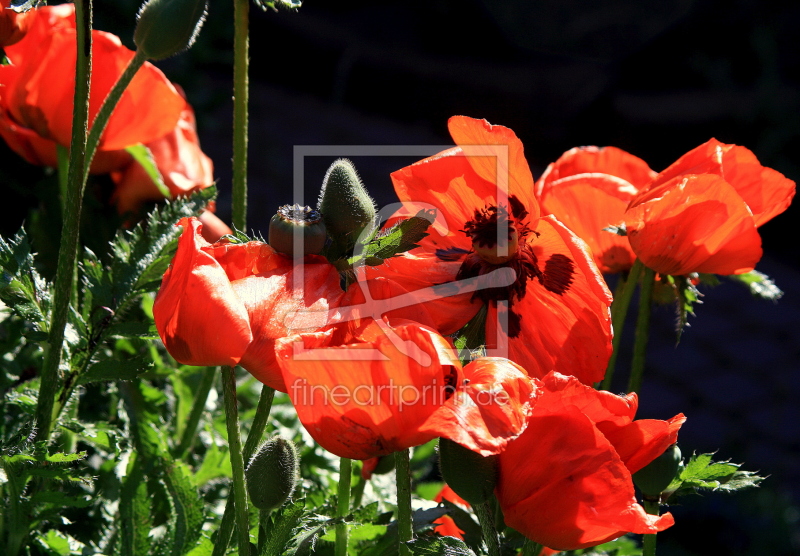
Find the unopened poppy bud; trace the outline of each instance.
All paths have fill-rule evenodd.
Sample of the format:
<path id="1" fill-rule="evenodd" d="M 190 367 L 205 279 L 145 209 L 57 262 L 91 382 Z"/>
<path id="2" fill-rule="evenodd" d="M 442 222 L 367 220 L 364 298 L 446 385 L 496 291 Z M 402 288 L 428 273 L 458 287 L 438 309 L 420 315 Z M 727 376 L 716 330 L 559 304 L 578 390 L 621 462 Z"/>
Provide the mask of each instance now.
<path id="1" fill-rule="evenodd" d="M 497 456 L 491 456 L 485 457 L 446 438 L 439 438 L 439 464 L 442 477 L 455 493 L 474 506 L 488 500 L 492 495 L 497 479 Z"/>
<path id="2" fill-rule="evenodd" d="M 261 510 L 270 511 L 280 507 L 292 493 L 297 483 L 298 472 L 298 457 L 296 449 L 293 443 L 279 436 L 275 436 L 263 444 L 251 459 L 245 472 L 247 488 L 253 505 Z"/>
<path id="3" fill-rule="evenodd" d="M 324 178 L 317 209 L 321 212 L 329 234 L 335 243 L 343 247 L 352 246 L 365 228 L 374 226 L 376 211 L 374 202 L 368 194 L 359 177 L 352 162 L 346 159 L 339 159 L 332 164 Z"/>
<path id="4" fill-rule="evenodd" d="M 302 234 L 302 254 L 305 255 L 321 253 L 325 245 L 327 237 L 325 225 L 319 212 L 308 207 L 296 204 L 281 206 L 270 222 L 268 237 L 268 242 L 276 251 L 290 256 L 294 255 L 294 242 L 295 234 Z"/>
<path id="5" fill-rule="evenodd" d="M 191 47 L 204 22 L 207 11 L 207 0 L 147 0 L 142 6 L 137 16 L 137 22 L 134 34 L 134 42 L 139 50 L 143 52 L 149 60 L 160 60 L 175 55 Z"/>
<path id="6" fill-rule="evenodd" d="M 645 497 L 657 497 L 666 489 L 679 472 L 682 460 L 681 456 L 681 452 L 677 445 L 673 443 L 666 451 L 643 468 L 633 474 L 633 481 Z"/>

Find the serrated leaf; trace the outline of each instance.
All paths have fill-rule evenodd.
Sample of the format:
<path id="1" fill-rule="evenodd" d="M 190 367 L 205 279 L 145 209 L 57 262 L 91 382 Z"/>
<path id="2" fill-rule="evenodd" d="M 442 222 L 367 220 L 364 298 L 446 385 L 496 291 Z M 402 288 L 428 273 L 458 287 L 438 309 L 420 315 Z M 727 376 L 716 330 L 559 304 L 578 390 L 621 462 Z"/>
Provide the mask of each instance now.
<path id="1" fill-rule="evenodd" d="M 37 331 L 47 331 L 49 322 L 49 313 L 51 306 L 51 298 L 47 283 L 34 268 L 34 259 L 25 229 L 21 229 L 12 239 L 7 241 L 0 236 L 0 300 L 23 319 L 31 323 Z"/>
<path id="2" fill-rule="evenodd" d="M 121 490 L 119 509 L 120 520 L 121 556 L 150 556 L 151 548 L 149 539 L 150 525 L 150 501 L 148 497 L 145 473 L 141 461 L 137 458 L 130 473 L 126 479 Z"/>
<path id="3" fill-rule="evenodd" d="M 428 538 L 416 539 L 406 543 L 414 556 L 476 556 L 474 552 L 461 540 L 451 537 L 436 537 Z"/>
<path id="4" fill-rule="evenodd" d="M 194 487 L 190 478 L 191 474 L 187 465 L 182 462 L 173 462 L 167 465 L 164 474 L 164 481 L 170 496 L 171 508 L 175 521 L 173 542 L 171 543 L 173 556 L 180 556 L 195 546 L 200 537 L 202 526 L 204 520 L 202 500 Z"/>
<path id="5" fill-rule="evenodd" d="M 86 507 L 92 505 L 92 499 L 88 497 L 82 497 L 70 496 L 60 491 L 50 490 L 36 492 L 32 495 L 31 500 L 34 504 L 49 504 L 53 505 L 57 508 L 73 507 L 80 508 Z"/>
<path id="6" fill-rule="evenodd" d="M 153 366 L 153 362 L 143 356 L 126 360 L 108 359 L 91 364 L 86 372 L 80 376 L 77 382 L 79 385 L 93 382 L 127 380 L 132 380 Z"/>
<path id="7" fill-rule="evenodd" d="M 677 342 L 679 342 L 683 331 L 688 324 L 688 319 L 689 315 L 694 316 L 694 305 L 703 303 L 700 299 L 703 295 L 697 288 L 695 282 L 698 278 L 696 274 L 688 276 L 666 276 L 666 282 L 673 287 L 676 295 L 676 310 L 677 314 L 676 325 Z"/>
<path id="8" fill-rule="evenodd" d="M 365 256 L 386 259 L 418 247 L 418 242 L 428 235 L 427 230 L 435 219 L 435 214 L 423 209 L 415 216 L 401 221 L 372 239 L 365 249 Z"/>
<path id="9" fill-rule="evenodd" d="M 285 548 L 291 539 L 293 531 L 300 526 L 303 517 L 306 513 L 304 500 L 296 500 L 281 507 L 279 511 L 273 512 L 264 531 L 265 537 L 265 541 L 260 552 L 261 556 L 266 556 L 282 554 Z"/>
<path id="10" fill-rule="evenodd" d="M 156 164 L 151 151 L 142 143 L 126 147 L 125 150 L 134 157 L 135 162 L 139 163 L 145 171 L 159 191 L 167 200 L 173 197 L 168 187 L 165 184 L 162 176 Z"/>
<path id="11" fill-rule="evenodd" d="M 665 491 L 666 496 L 675 495 L 679 496 L 701 490 L 712 490 L 733 491 L 757 486 L 765 479 L 752 472 L 740 470 L 741 465 L 728 462 L 714 462 L 712 458 L 713 454 L 708 453 L 692 456 L 678 477 L 672 481 Z"/>
<path id="12" fill-rule="evenodd" d="M 782 297 L 784 293 L 781 289 L 777 287 L 773 280 L 769 278 L 766 274 L 753 270 L 752 272 L 736 275 L 729 275 L 728 278 L 734 281 L 745 285 L 753 296 L 763 299 L 775 302 Z"/>
<path id="13" fill-rule="evenodd" d="M 72 537 L 54 529 L 50 529 L 45 533 L 36 537 L 33 541 L 43 553 L 52 556 L 77 556 L 82 554 L 85 545 Z"/>

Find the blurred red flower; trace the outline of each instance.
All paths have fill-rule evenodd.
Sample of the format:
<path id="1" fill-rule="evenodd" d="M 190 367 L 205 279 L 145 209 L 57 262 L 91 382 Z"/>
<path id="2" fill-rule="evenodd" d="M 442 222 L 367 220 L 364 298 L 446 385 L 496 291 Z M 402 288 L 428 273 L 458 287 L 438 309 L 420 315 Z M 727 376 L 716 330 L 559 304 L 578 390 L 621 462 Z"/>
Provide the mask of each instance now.
<path id="1" fill-rule="evenodd" d="M 392 173 L 395 190 L 405 207 L 397 216 L 435 207 L 438 211 L 436 223 L 429 229 L 430 235 L 419 242 L 420 247 L 368 270 L 369 274 L 389 277 L 411 290 L 438 285 L 436 290 L 444 295 L 427 304 L 431 312 L 450 322 L 439 331 L 445 334 L 454 332 L 475 315 L 482 303 L 488 306 L 486 341 L 488 348 L 507 347 L 507 353 L 499 353 L 520 364 L 531 376 L 540 377 L 555 369 L 591 384 L 602 379 L 611 350 L 611 328 L 608 308 L 612 298 L 583 241 L 552 216 L 540 216 L 539 204 L 534 195 L 534 182 L 523 152 L 523 144 L 510 129 L 483 121 L 460 116 L 449 119 L 449 131 L 458 146 Z M 467 288 L 476 284 L 473 277 L 488 281 L 473 291 Z"/>
<path id="2" fill-rule="evenodd" d="M 636 257 L 626 238 L 603 230 L 610 225 L 619 225 L 622 221 L 627 206 L 641 188 L 648 184 L 656 175 L 643 160 L 617 148 L 578 147 L 567 151 L 555 163 L 551 163 L 536 183 L 536 194 L 544 213 L 552 214 L 589 245 L 595 261 L 602 273 L 613 273 L 630 270 Z"/>
<path id="3" fill-rule="evenodd" d="M 751 151 L 741 146 L 724 144 L 712 139 L 683 156 L 661 173 L 633 199 L 625 214 L 624 220 L 632 249 L 645 265 L 662 274 L 683 275 L 695 272 L 729 275 L 750 272 L 762 256 L 761 241 L 757 228 L 787 208 L 795 194 L 795 183 L 776 171 L 762 166 Z"/>
<path id="4" fill-rule="evenodd" d="M 0 0 L 0 52 L 6 47 L 14 44 L 20 41 L 26 34 L 31 22 L 30 11 L 19 13 L 9 8 L 11 4 L 11 0 Z"/>
<path id="5" fill-rule="evenodd" d="M 669 513 L 659 516 L 648 515 L 636 500 L 631 475 L 657 457 L 676 441 L 679 428 L 686 419 L 681 414 L 669 420 L 633 420 L 639 403 L 636 394 L 619 396 L 581 384 L 576 378 L 550 372 L 541 382 L 543 388 L 533 408 L 526 430 L 498 456 L 499 473 L 496 491 L 506 523 L 532 540 L 552 548 L 571 550 L 597 545 L 631 532 L 640 534 L 660 532 L 675 522 Z"/>
<path id="6" fill-rule="evenodd" d="M 75 81 L 76 39 L 74 4 L 38 8 L 29 12 L 30 28 L 23 39 L 5 49 L 11 64 L 0 66 L 0 133 L 12 149 L 32 164 L 56 166 L 56 145 L 69 146 L 71 137 L 72 111 Z M 139 71 L 119 102 L 100 141 L 97 154 L 90 169 L 95 173 L 105 173 L 121 168 L 132 159 L 122 148 L 135 144 L 151 142 L 172 132 L 185 106 L 184 99 L 161 71 L 147 62 Z M 94 119 L 105 97 L 134 55 L 115 35 L 93 29 L 92 34 L 93 61 L 89 111 L 90 122 Z"/>
<path id="7" fill-rule="evenodd" d="M 445 437 L 484 455 L 495 454 L 523 430 L 535 388 L 522 369 L 508 360 L 497 358 L 479 359 L 462 368 L 450 343 L 429 326 L 401 318 L 385 319 L 363 318 L 332 325 L 319 331 L 279 339 L 275 346 L 284 381 L 300 420 L 311 435 L 323 448 L 341 457 L 364 460 L 419 445 L 438 437 Z"/>
<path id="8" fill-rule="evenodd" d="M 463 536 L 464 532 L 458 527 L 452 517 L 445 515 L 433 521 L 437 525 L 433 531 L 442 536 L 451 536 L 463 540 Z M 446 500 L 455 504 L 466 510 L 470 508 L 469 503 L 456 494 L 446 483 L 433 500 L 439 502 Z"/>
<path id="9" fill-rule="evenodd" d="M 306 257 L 302 266 L 302 277 L 293 266 L 292 260 L 274 251 L 269 245 L 259 242 L 233 244 L 223 241 L 212 245 L 202 237 L 202 224 L 197 218 L 182 219 L 183 231 L 172 264 L 165 274 L 153 310 L 157 329 L 169 353 L 179 362 L 192 365 L 241 365 L 262 382 L 280 391 L 286 390 L 274 353 L 274 340 L 298 330 L 316 329 L 326 324 L 328 309 L 337 305 L 344 294 L 340 287 L 339 273 L 324 258 L 317 256 Z"/>

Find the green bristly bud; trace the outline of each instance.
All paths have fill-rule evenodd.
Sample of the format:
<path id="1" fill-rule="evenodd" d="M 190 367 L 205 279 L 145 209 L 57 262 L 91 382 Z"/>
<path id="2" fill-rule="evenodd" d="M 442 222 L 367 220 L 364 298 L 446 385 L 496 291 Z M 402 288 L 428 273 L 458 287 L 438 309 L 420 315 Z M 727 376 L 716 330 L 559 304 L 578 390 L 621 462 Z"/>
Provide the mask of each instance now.
<path id="1" fill-rule="evenodd" d="M 682 460 L 681 452 L 676 443 L 666 449 L 666 451 L 643 468 L 633 474 L 633 481 L 640 490 L 645 498 L 656 498 L 669 486 L 672 481 L 679 473 Z"/>
<path id="2" fill-rule="evenodd" d="M 295 489 L 299 472 L 299 462 L 297 452 L 293 443 L 277 435 L 263 444 L 251 459 L 245 472 L 247 488 L 253 505 L 261 510 L 270 511 L 278 508 L 286 501 Z"/>
<path id="3" fill-rule="evenodd" d="M 137 23 L 134 33 L 134 42 L 139 50 L 143 52 L 149 60 L 160 60 L 170 57 L 190 48 L 194 42 L 201 28 L 207 14 L 207 0 L 147 0 L 141 7 L 137 17 Z"/>
<path id="4" fill-rule="evenodd" d="M 308 207 L 296 204 L 281 206 L 270 222 L 268 237 L 268 243 L 277 251 L 289 256 L 294 255 L 294 246 L 295 234 L 302 234 L 302 255 L 321 254 L 327 239 L 326 228 L 319 212 Z"/>
<path id="5" fill-rule="evenodd" d="M 365 229 L 375 226 L 376 210 L 374 202 L 365 189 L 352 163 L 346 159 L 339 159 L 332 164 L 324 178 L 318 205 L 318 209 L 321 213 L 329 234 L 334 243 L 341 249 L 346 251 L 352 247 Z"/>
<path id="6" fill-rule="evenodd" d="M 456 494 L 474 506 L 482 503 L 490 499 L 493 493 L 497 479 L 497 456 L 491 456 L 485 457 L 446 438 L 439 438 L 439 457 L 440 471 L 443 478 Z"/>

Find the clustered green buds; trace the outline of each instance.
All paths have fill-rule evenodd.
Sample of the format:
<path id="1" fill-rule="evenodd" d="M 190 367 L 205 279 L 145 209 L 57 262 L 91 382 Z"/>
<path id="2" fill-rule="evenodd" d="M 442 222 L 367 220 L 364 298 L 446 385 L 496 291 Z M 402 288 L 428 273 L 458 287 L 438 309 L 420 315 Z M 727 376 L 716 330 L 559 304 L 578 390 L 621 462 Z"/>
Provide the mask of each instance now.
<path id="1" fill-rule="evenodd" d="M 655 498 L 665 491 L 674 478 L 679 474 L 682 461 L 681 451 L 676 444 L 672 444 L 666 451 L 643 468 L 633 474 L 632 478 L 635 484 L 646 498 Z"/>
<path id="2" fill-rule="evenodd" d="M 137 23 L 134 33 L 134 42 L 139 50 L 150 60 L 160 60 L 170 57 L 190 48 L 194 42 L 201 28 L 207 14 L 207 0 L 148 0 L 141 7 L 137 17 Z"/>
<path id="3" fill-rule="evenodd" d="M 370 229 L 375 225 L 376 209 L 374 201 L 368 194 L 358 175 L 352 162 L 346 159 L 339 159 L 331 165 L 324 178 L 319 200 L 318 207 L 333 242 L 341 249 L 345 251 L 352 247 L 365 229 Z"/>
<path id="4" fill-rule="evenodd" d="M 295 489 L 299 472 L 299 464 L 297 452 L 293 443 L 279 436 L 275 436 L 264 443 L 251 459 L 245 472 L 247 488 L 253 505 L 264 511 L 270 511 L 278 508 L 286 501 Z"/>
<path id="5" fill-rule="evenodd" d="M 270 222 L 268 237 L 268 242 L 276 251 L 290 256 L 294 255 L 295 239 L 295 234 L 302 234 L 302 255 L 317 254 L 321 253 L 327 240 L 326 227 L 319 212 L 308 207 L 295 204 L 281 206 Z"/>
<path id="6" fill-rule="evenodd" d="M 492 495 L 496 484 L 498 471 L 497 462 L 497 456 L 491 456 L 485 457 L 451 440 L 444 438 L 439 438 L 439 459 L 440 471 L 443 478 L 453 491 L 473 506 L 486 502 Z"/>

